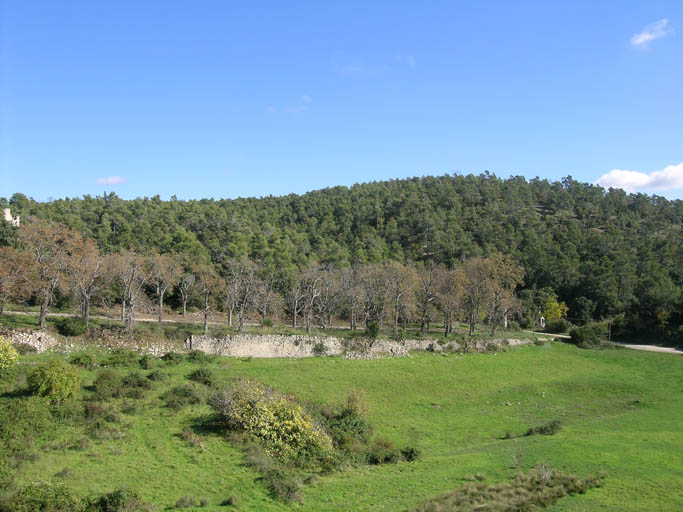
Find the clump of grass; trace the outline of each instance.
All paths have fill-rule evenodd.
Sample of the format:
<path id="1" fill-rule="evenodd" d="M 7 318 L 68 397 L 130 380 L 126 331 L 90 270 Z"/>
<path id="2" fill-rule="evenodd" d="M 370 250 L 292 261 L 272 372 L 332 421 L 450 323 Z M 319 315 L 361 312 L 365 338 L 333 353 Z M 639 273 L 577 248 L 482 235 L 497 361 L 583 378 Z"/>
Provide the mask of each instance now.
<path id="1" fill-rule="evenodd" d="M 228 506 L 237 507 L 241 504 L 241 500 L 238 495 L 232 494 L 230 497 L 220 503 L 221 506 Z"/>
<path id="2" fill-rule="evenodd" d="M 69 363 L 73 365 L 88 369 L 89 368 L 93 368 L 97 366 L 95 357 L 93 354 L 86 352 L 81 352 L 75 354 L 70 358 Z"/>
<path id="3" fill-rule="evenodd" d="M 518 473 L 507 483 L 492 485 L 485 483 L 482 478 L 465 484 L 454 490 L 428 500 L 411 511 L 414 512 L 470 512 L 479 511 L 502 512 L 524 510 L 549 507 L 563 497 L 578 494 L 582 494 L 592 488 L 601 486 L 600 478 L 593 476 L 584 479 L 555 470 L 540 464 L 528 473 Z"/>
<path id="4" fill-rule="evenodd" d="M 162 371 L 158 369 L 155 369 L 148 374 L 147 377 L 149 380 L 155 382 L 162 381 L 168 378 L 168 375 Z"/>
<path id="5" fill-rule="evenodd" d="M 189 429 L 185 429 L 180 433 L 180 437 L 194 447 L 199 448 L 203 451 L 205 450 L 204 444 L 204 440 L 203 436 L 196 434 Z"/>
<path id="6" fill-rule="evenodd" d="M 125 348 L 115 348 L 110 353 L 108 357 L 103 361 L 103 365 L 118 367 L 124 367 L 133 365 L 138 363 L 138 353 Z"/>

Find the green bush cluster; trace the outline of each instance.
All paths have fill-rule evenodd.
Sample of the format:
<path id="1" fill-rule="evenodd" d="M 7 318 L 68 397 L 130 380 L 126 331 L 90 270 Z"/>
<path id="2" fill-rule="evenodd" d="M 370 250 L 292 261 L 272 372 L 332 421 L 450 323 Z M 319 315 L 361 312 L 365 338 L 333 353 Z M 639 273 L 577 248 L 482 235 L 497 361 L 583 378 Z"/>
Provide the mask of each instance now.
<path id="1" fill-rule="evenodd" d="M 216 356 L 212 354 L 207 354 L 200 350 L 190 350 L 186 356 L 188 361 L 191 362 L 201 364 L 207 364 L 213 362 L 216 358 Z"/>
<path id="2" fill-rule="evenodd" d="M 13 494 L 0 500 L 0 512 L 148 512 L 155 510 L 152 506 L 144 502 L 136 491 L 127 488 L 119 489 L 107 494 L 90 499 L 86 499 L 71 492 L 67 487 L 60 483 L 36 482 L 23 487 Z"/>
<path id="3" fill-rule="evenodd" d="M 0 372 L 4 370 L 8 369 L 12 367 L 17 363 L 18 359 L 18 353 L 14 346 L 10 341 L 5 339 L 4 337 L 0 336 Z"/>
<path id="4" fill-rule="evenodd" d="M 530 428 L 525 434 L 525 436 L 538 435 L 553 435 L 560 431 L 562 427 L 561 421 L 557 420 L 553 420 L 545 424 L 535 427 Z"/>
<path id="5" fill-rule="evenodd" d="M 81 336 L 87 331 L 87 327 L 82 319 L 77 317 L 69 317 L 65 318 L 62 318 L 55 321 L 55 325 L 59 333 L 64 336 L 69 337 Z"/>
<path id="6" fill-rule="evenodd" d="M 324 464 L 333 457 L 333 443 L 328 435 L 301 406 L 292 399 L 251 380 L 240 380 L 235 386 L 215 395 L 210 402 L 213 408 L 222 415 L 230 428 L 247 432 L 260 440 L 268 454 L 278 459 L 299 466 L 304 466 L 317 463 Z"/>
<path id="7" fill-rule="evenodd" d="M 41 364 L 30 373 L 28 377 L 28 385 L 31 392 L 42 396 L 46 396 L 55 401 L 62 401 L 74 396 L 79 391 L 81 384 L 81 379 L 76 368 L 60 359 L 56 359 L 49 362 Z"/>
<path id="8" fill-rule="evenodd" d="M 184 356 L 182 354 L 174 352 L 169 352 L 165 354 L 160 358 L 167 364 L 170 365 L 175 365 L 180 363 L 184 360 Z"/>
<path id="9" fill-rule="evenodd" d="M 80 352 L 73 355 L 69 360 L 70 364 L 84 368 L 93 368 L 97 365 L 95 356 L 93 354 L 86 352 Z"/>
<path id="10" fill-rule="evenodd" d="M 541 464 L 526 474 L 518 472 L 510 482 L 494 485 L 490 485 L 482 481 L 467 483 L 455 490 L 430 499 L 412 510 L 412 512 L 472 512 L 476 511 L 501 512 L 534 510 L 549 507 L 563 497 L 578 494 L 582 494 L 590 489 L 602 485 L 598 477 L 590 477 L 583 479 L 573 475 L 568 475 Z"/>
<path id="11" fill-rule="evenodd" d="M 105 365 L 110 366 L 121 367 L 130 366 L 139 362 L 139 355 L 137 352 L 124 348 L 119 347 L 112 350 L 104 362 Z"/>
<path id="12" fill-rule="evenodd" d="M 573 328 L 570 332 L 570 342 L 578 347 L 586 349 L 601 348 L 603 344 L 598 330 L 591 324 L 587 324 L 586 326 Z"/>
<path id="13" fill-rule="evenodd" d="M 202 403 L 203 399 L 202 395 L 198 390 L 196 386 L 191 383 L 184 383 L 165 392 L 161 397 L 167 407 L 171 409 L 178 410 L 186 406 Z"/>
<path id="14" fill-rule="evenodd" d="M 212 371 L 208 368 L 203 367 L 197 369 L 190 373 L 187 377 L 188 379 L 210 387 L 214 385 L 215 377 Z"/>

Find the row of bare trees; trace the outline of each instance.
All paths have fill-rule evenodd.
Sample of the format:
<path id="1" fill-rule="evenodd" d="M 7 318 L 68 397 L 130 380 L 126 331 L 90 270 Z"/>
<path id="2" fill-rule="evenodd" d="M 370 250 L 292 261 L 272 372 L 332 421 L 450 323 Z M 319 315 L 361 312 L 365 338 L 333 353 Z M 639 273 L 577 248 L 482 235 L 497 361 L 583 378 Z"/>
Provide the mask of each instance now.
<path id="1" fill-rule="evenodd" d="M 73 293 L 80 304 L 82 317 L 87 326 L 92 304 L 114 300 L 120 305 L 120 317 L 128 330 L 132 328 L 137 308 L 153 299 L 159 322 L 163 321 L 164 301 L 171 292 L 178 298 L 183 317 L 187 316 L 188 306 L 192 306 L 202 315 L 206 332 L 210 314 L 221 311 L 226 314 L 228 324 L 243 330 L 247 317 L 257 315 L 263 324 L 267 318 L 288 316 L 296 329 L 301 319 L 309 333 L 314 325 L 327 329 L 335 318 L 347 318 L 351 329 L 374 324 L 379 328 L 390 327 L 395 337 L 408 322 L 417 321 L 423 334 L 428 332 L 433 321 L 442 319 L 448 336 L 456 319 L 467 320 L 471 333 L 479 321 L 485 317 L 493 335 L 499 325 L 507 326 L 508 318 L 517 308 L 516 289 L 523 284 L 523 269 L 509 257 L 499 254 L 484 258 L 473 258 L 454 268 L 428 262 L 418 265 L 407 265 L 394 261 L 383 264 L 367 264 L 344 268 L 314 264 L 292 270 L 275 270 L 245 258 L 226 261 L 220 268 L 172 254 L 139 254 L 129 251 L 102 255 L 93 241 L 83 237 L 75 230 L 59 224 L 33 219 L 20 228 L 20 249 L 0 247 L 0 315 L 7 301 L 24 301 L 31 297 L 40 303 L 40 326 L 44 326 L 49 304 L 56 291 Z"/>

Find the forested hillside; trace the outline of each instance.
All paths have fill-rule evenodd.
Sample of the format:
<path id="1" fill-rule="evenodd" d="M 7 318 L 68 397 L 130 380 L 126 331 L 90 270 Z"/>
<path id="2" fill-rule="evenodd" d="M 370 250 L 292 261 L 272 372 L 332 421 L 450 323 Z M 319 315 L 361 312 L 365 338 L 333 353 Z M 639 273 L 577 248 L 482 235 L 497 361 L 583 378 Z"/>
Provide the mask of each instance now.
<path id="1" fill-rule="evenodd" d="M 37 202 L 18 193 L 0 203 L 11 206 L 13 215 L 34 216 L 64 223 L 95 239 L 103 253 L 128 248 L 141 252 L 150 251 L 183 253 L 219 267 L 232 258 L 246 256 L 274 269 L 291 269 L 315 261 L 339 266 L 395 260 L 405 262 L 437 261 L 453 267 L 466 259 L 500 252 L 514 256 L 525 269 L 523 290 L 552 288 L 569 307 L 569 318 L 577 321 L 626 315 L 632 331 L 657 330 L 675 337 L 681 336 L 683 289 L 683 201 L 605 189 L 566 178 L 560 182 L 516 177 L 501 179 L 487 173 L 482 175 L 426 177 L 329 188 L 300 195 L 224 200 L 163 201 L 158 197 L 122 201 L 113 192 L 104 196 Z M 2 222 L 2 243 L 13 244 L 14 234 L 8 224 Z"/>

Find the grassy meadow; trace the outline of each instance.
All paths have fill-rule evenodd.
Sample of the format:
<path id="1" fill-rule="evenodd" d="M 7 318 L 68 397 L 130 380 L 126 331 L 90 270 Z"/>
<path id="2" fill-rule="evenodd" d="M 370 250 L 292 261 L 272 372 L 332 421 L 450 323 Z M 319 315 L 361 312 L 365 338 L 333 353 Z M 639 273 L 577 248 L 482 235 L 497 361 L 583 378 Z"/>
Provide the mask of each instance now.
<path id="1" fill-rule="evenodd" d="M 448 354 L 417 353 L 409 358 L 352 361 L 334 357 L 299 359 L 250 359 L 220 358 L 203 365 L 186 361 L 172 366 L 156 359 L 153 366 L 169 375 L 138 399 L 122 398 L 111 400 L 120 416 L 110 437 L 90 438 L 82 423 L 67 419 L 59 420 L 34 444 L 32 456 L 20 465 L 15 480 L 18 486 L 34 481 L 59 481 L 81 495 L 101 494 L 123 486 L 133 488 L 161 510 L 171 508 L 182 495 L 207 500 L 202 510 L 400 511 L 411 508 L 428 498 L 463 484 L 470 475 L 482 474 L 489 483 L 506 481 L 518 470 L 527 470 L 539 463 L 582 477 L 605 472 L 604 485 L 581 495 L 564 498 L 547 510 L 563 511 L 683 510 L 683 358 L 675 355 L 623 350 L 585 350 L 555 342 L 540 346 L 528 346 L 494 354 Z M 160 395 L 187 380 L 187 375 L 200 366 L 208 366 L 216 376 L 217 388 L 243 377 L 254 378 L 280 391 L 296 395 L 302 403 L 340 404 L 352 389 L 365 390 L 375 435 L 392 441 L 396 446 L 418 446 L 422 453 L 418 461 L 372 466 L 363 464 L 324 476 L 302 489 L 302 503 L 286 504 L 274 500 L 260 481 L 260 475 L 244 463 L 244 453 L 217 432 L 203 431 L 202 420 L 212 411 L 207 404 L 192 405 L 176 410 L 165 407 Z M 20 357 L 20 365 L 3 377 L 0 389 L 0 407 L 17 398 L 26 382 L 22 374 L 36 362 L 64 355 L 28 354 Z M 522 436 L 528 429 L 558 419 L 564 427 L 555 435 Z M 102 369 L 80 369 L 84 387 L 80 400 L 89 397 L 88 387 Z M 188 443 L 180 434 L 186 428 L 203 437 L 200 445 Z M 238 506 L 224 507 L 221 503 L 233 494 L 239 500 Z M 151 373 L 134 365 L 117 371 Z"/>

